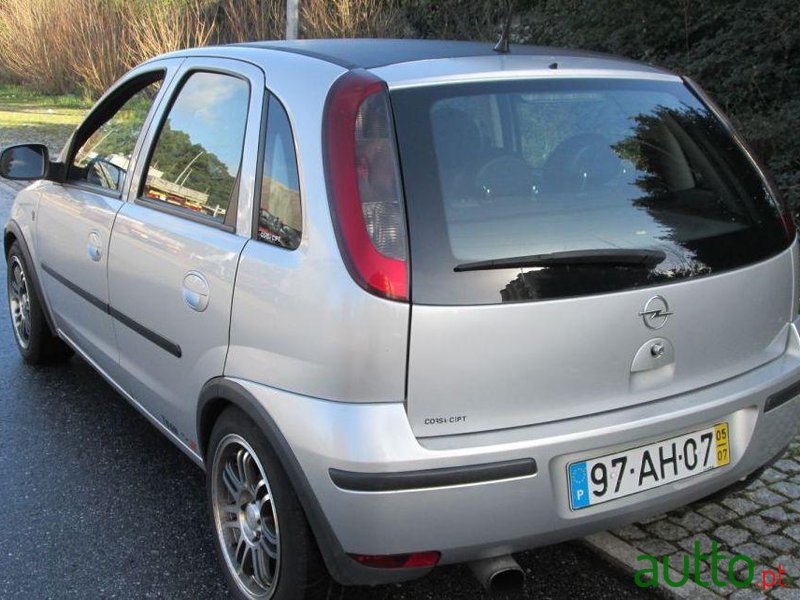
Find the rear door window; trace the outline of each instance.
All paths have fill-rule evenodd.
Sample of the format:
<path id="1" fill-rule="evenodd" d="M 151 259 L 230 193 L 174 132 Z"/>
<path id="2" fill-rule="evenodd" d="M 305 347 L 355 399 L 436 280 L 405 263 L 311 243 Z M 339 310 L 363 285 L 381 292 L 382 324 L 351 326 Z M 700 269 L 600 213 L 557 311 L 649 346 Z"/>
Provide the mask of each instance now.
<path id="1" fill-rule="evenodd" d="M 142 195 L 146 199 L 189 216 L 204 218 L 212 222 L 233 224 L 234 211 L 229 211 L 240 170 L 249 103 L 250 87 L 245 79 L 225 74 L 209 72 L 195 72 L 185 80 L 171 106 L 155 142 L 146 172 Z"/>
<path id="2" fill-rule="evenodd" d="M 749 161 L 721 123 L 681 82 L 586 79 L 465 84 L 398 90 L 392 93 L 408 207 L 412 261 L 412 292 L 415 303 L 462 304 L 539 300 L 618 291 L 708 275 L 757 262 L 789 246 L 776 202 Z"/>

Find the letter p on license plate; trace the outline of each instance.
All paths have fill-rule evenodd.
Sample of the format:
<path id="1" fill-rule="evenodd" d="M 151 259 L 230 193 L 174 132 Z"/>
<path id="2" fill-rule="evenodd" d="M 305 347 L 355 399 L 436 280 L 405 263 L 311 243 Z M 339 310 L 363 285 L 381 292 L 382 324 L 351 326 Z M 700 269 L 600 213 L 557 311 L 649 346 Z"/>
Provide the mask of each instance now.
<path id="1" fill-rule="evenodd" d="M 727 465 L 730 461 L 730 446 L 728 424 L 723 422 L 707 428 L 646 445 L 584 461 L 570 463 L 567 468 L 570 508 L 576 510 L 640 492 L 696 475 L 709 470 Z"/>

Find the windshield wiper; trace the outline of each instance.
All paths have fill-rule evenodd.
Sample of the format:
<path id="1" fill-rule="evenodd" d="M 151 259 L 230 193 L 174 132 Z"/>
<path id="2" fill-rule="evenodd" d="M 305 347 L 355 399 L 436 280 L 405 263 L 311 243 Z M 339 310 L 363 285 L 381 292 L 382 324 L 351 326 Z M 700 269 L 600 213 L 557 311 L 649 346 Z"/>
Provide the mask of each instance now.
<path id="1" fill-rule="evenodd" d="M 666 254 L 660 250 L 636 249 L 588 249 L 582 250 L 568 251 L 479 261 L 460 264 L 453 268 L 455 272 L 525 267 L 580 266 L 631 267 L 645 268 L 654 266 L 665 260 Z"/>

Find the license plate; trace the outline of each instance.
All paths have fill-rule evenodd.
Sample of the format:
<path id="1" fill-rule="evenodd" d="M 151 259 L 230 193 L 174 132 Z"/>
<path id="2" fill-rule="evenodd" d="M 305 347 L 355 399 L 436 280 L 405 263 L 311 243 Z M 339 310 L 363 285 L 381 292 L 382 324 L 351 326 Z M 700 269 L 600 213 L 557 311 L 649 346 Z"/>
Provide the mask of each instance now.
<path id="1" fill-rule="evenodd" d="M 730 454 L 728 424 L 724 422 L 704 429 L 624 451 L 574 463 L 568 464 L 568 480 L 571 510 L 578 510 L 650 489 L 699 474 L 703 472 L 730 464 Z"/>

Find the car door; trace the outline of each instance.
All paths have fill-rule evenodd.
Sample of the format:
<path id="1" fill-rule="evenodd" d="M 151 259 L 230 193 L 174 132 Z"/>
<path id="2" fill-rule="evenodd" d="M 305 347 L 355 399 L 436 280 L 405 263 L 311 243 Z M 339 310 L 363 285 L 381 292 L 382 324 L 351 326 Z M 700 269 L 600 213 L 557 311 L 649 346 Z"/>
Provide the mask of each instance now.
<path id="1" fill-rule="evenodd" d="M 145 128 L 160 97 L 160 90 L 179 65 L 181 59 L 160 61 L 131 72 L 101 99 L 72 137 L 60 159 L 66 171 L 63 183 L 43 182 L 39 188 L 41 196 L 35 220 L 37 252 L 47 300 L 54 314 L 57 328 L 108 375 L 113 375 L 118 362 L 117 346 L 108 309 L 107 263 L 109 238 L 115 216 L 123 204 L 123 192 L 129 181 L 127 173 L 140 144 L 140 134 Z"/>
<path id="2" fill-rule="evenodd" d="M 118 214 L 111 237 L 109 267 L 110 308 L 119 345 L 123 387 L 186 448 L 195 452 L 195 405 L 203 384 L 210 378 L 222 374 L 227 351 L 233 288 L 240 254 L 252 232 L 252 202 L 265 91 L 264 73 L 254 66 L 235 60 L 188 58 L 176 76 L 174 88 L 144 142 L 147 152 L 137 166 L 127 201 Z"/>

